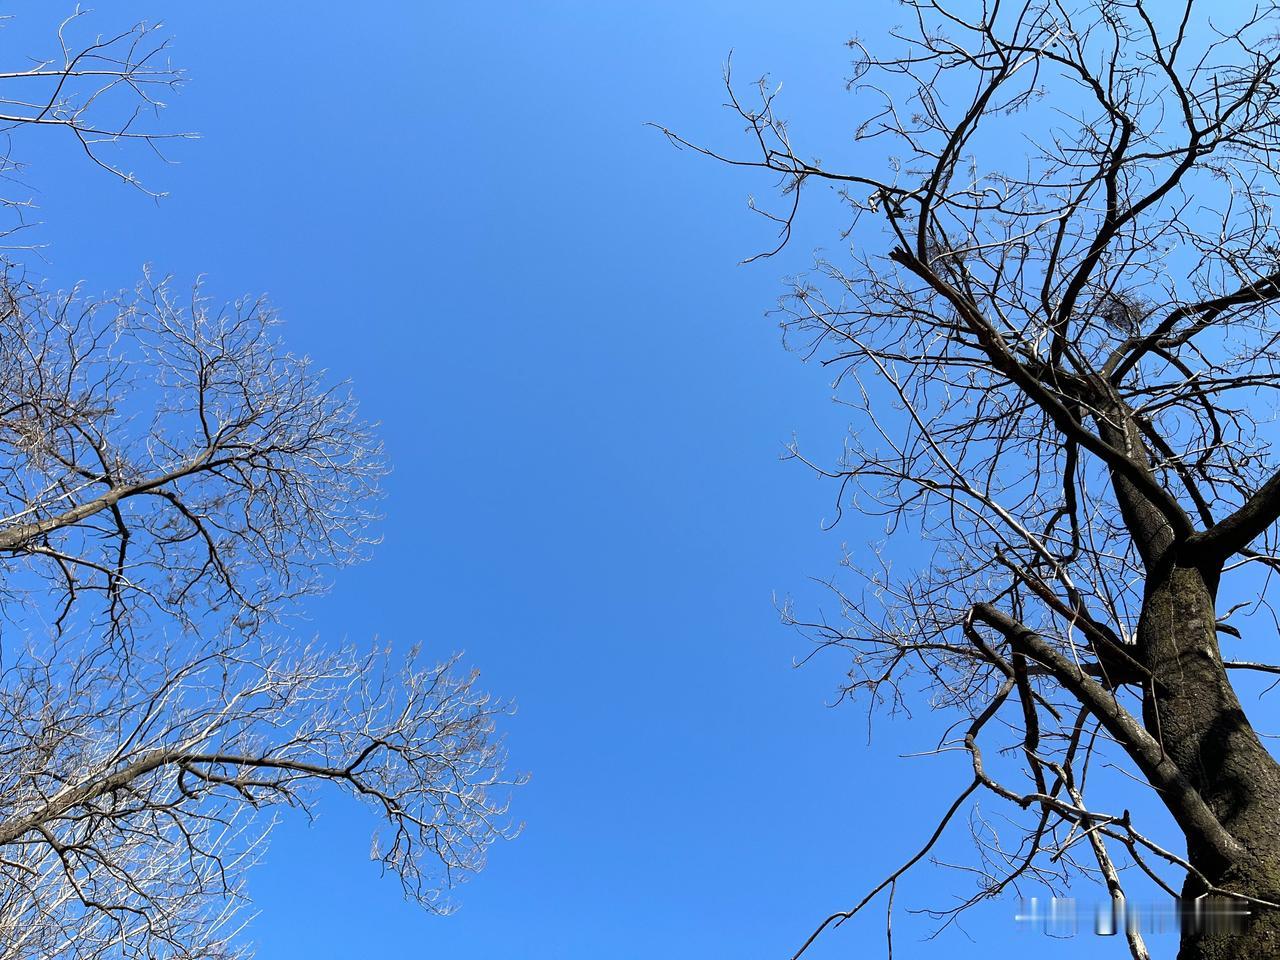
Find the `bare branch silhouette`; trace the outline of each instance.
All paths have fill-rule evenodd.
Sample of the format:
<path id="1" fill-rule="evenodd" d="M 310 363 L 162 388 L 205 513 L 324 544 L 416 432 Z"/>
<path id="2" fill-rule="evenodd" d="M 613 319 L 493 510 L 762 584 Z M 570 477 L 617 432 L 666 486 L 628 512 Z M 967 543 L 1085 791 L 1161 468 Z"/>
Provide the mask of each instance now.
<path id="1" fill-rule="evenodd" d="M 1258 650 L 1225 663 L 1221 645 L 1242 635 L 1219 602 L 1259 587 L 1249 569 L 1279 569 L 1280 465 L 1275 446 L 1275 395 L 1280 383 L 1280 226 L 1274 219 L 1280 158 L 1280 9 L 1272 2 L 1234 14 L 1199 3 L 1098 0 L 1076 8 L 1050 0 L 962 4 L 909 0 L 883 55 L 855 40 L 852 90 L 863 113 L 848 170 L 806 159 L 765 81 L 747 98 L 730 84 L 729 108 L 748 126 L 745 152 L 699 148 L 713 158 L 778 177 L 783 195 L 775 218 L 784 244 L 793 233 L 801 187 L 824 183 L 840 190 L 851 214 L 849 261 L 827 258 L 794 285 L 779 311 L 789 343 L 836 371 L 837 394 L 856 414 L 843 463 L 821 465 L 794 448 L 792 455 L 839 482 L 842 503 L 886 519 L 886 556 L 849 558 L 863 590 L 832 583 L 844 617 L 799 624 L 823 647 L 848 649 L 854 658 L 846 693 L 892 709 L 909 706 L 921 685 L 931 706 L 959 712 L 976 778 L 960 801 L 979 788 L 1004 800 L 1021 831 L 1012 843 L 978 836 L 979 889 L 960 909 L 1031 879 L 1054 888 L 1077 875 L 1096 879 L 1118 897 L 1123 869 L 1142 870 L 1168 891 L 1247 902 L 1255 912 L 1243 934 L 1189 928 L 1180 958 L 1271 957 L 1280 936 L 1280 842 L 1273 825 L 1280 798 L 1280 767 L 1255 731 L 1227 674 L 1280 670 Z M 1134 826 L 1128 812 L 1087 807 L 1086 770 L 1114 764 L 1151 788 L 1186 843 L 1185 855 Z M 891 564 L 894 536 L 925 543 L 930 555 L 905 572 Z M 831 916 L 804 945 L 862 909 L 871 898 Z M 902 887 L 899 870 L 872 891 Z M 1131 955 L 1146 957 L 1146 945 L 1130 937 Z"/>

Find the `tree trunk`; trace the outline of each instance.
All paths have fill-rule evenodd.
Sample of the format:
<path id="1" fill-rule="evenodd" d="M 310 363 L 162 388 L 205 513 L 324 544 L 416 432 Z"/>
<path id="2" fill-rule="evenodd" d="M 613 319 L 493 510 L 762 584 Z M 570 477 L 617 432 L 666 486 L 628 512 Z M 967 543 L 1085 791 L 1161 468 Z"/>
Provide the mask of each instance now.
<path id="1" fill-rule="evenodd" d="M 1280 904 L 1280 767 L 1252 729 L 1223 668 L 1216 635 L 1215 597 L 1219 571 L 1180 566 L 1173 558 L 1149 571 L 1138 635 L 1140 651 L 1156 680 L 1146 688 L 1142 712 L 1145 725 L 1203 797 L 1224 828 L 1246 849 L 1245 855 L 1230 863 L 1190 837 L 1187 857 L 1211 884 Z M 1280 911 L 1248 906 L 1252 914 L 1238 931 L 1212 928 L 1185 929 L 1178 960 L 1273 960 L 1280 957 Z M 1203 885 L 1192 875 L 1184 888 L 1184 896 L 1191 899 L 1205 892 Z"/>

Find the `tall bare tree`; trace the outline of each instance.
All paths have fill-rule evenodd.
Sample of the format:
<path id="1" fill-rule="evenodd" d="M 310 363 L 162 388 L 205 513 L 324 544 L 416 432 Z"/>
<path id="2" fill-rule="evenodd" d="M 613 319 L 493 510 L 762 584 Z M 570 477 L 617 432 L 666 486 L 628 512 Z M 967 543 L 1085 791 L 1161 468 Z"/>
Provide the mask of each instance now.
<path id="1" fill-rule="evenodd" d="M 494 723 L 503 710 L 447 657 L 441 662 L 295 642 L 287 620 L 299 600 L 325 587 L 329 571 L 365 554 L 383 461 L 379 445 L 348 394 L 281 347 L 272 310 L 260 299 L 213 305 L 199 291 L 178 298 L 169 283 L 149 277 L 129 294 L 99 300 L 49 292 L 11 268 L 0 277 L 0 818 L 0 959 L 226 957 L 246 952 L 237 917 L 245 899 L 242 884 L 280 807 L 310 808 L 322 787 L 347 791 L 385 822 L 372 856 L 400 879 L 405 893 L 433 910 L 447 909 L 446 888 L 482 865 L 488 844 L 506 834 L 504 756 Z M 0 76 L 0 118 L 12 131 L 65 130 L 95 163 L 131 183 L 117 148 L 164 140 L 140 126 L 161 90 L 179 80 L 148 27 L 74 44 L 75 17 L 64 26 L 55 58 Z"/>
<path id="2" fill-rule="evenodd" d="M 926 845 L 861 901 L 828 917 L 796 953 L 856 914 L 929 854 L 946 826 L 984 791 L 1003 800 L 1022 833 L 978 830 L 980 885 L 966 906 L 1030 882 L 1054 885 L 1083 872 L 1120 898 L 1125 871 L 1135 869 L 1188 902 L 1215 900 L 1250 914 L 1242 930 L 1189 923 L 1178 955 L 1184 959 L 1280 957 L 1280 770 L 1236 692 L 1248 671 L 1277 674 L 1273 626 L 1237 613 L 1236 600 L 1263 604 L 1279 563 L 1280 457 L 1275 446 L 1280 363 L 1280 11 L 1275 4 L 1146 3 L 1142 0 L 941 2 L 906 0 L 902 25 L 873 52 L 856 39 L 853 90 L 863 117 L 848 168 L 807 159 L 777 111 L 774 89 L 763 80 L 749 98 L 726 76 L 731 106 L 745 123 L 753 149 L 739 155 L 704 148 L 667 131 L 678 145 L 779 176 L 786 201 L 773 218 L 787 243 L 804 193 L 822 182 L 838 188 L 852 214 L 850 256 L 824 260 L 783 298 L 783 325 L 792 342 L 837 371 L 837 393 L 859 413 L 840 464 L 810 464 L 839 480 L 842 501 L 887 517 L 896 535 L 933 544 L 927 559 L 900 573 L 920 552 L 885 549 L 900 565 L 854 560 L 868 589 L 838 584 L 844 618 L 806 623 L 821 643 L 854 652 L 847 692 L 897 707 L 921 681 L 931 705 L 960 711 L 963 723 L 943 747 L 967 750 L 972 770 Z M 1130 814 L 1124 791 L 1106 793 L 1106 763 L 1120 764 L 1132 776 L 1126 791 L 1150 790 L 1182 837 L 1169 841 Z M 1140 931 L 1128 932 L 1133 957 L 1148 956 Z"/>

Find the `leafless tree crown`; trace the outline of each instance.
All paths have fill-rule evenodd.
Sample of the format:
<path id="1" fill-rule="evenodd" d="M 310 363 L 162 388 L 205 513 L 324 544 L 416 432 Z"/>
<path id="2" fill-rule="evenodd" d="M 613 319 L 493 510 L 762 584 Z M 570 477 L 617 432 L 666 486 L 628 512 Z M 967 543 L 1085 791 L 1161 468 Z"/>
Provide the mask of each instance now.
<path id="1" fill-rule="evenodd" d="M 963 721 L 941 748 L 968 751 L 973 773 L 924 847 L 861 901 L 830 916 L 814 935 L 846 921 L 932 851 L 944 828 L 983 790 L 1005 800 L 1020 832 L 977 826 L 980 885 L 960 909 L 1028 882 L 1054 887 L 1083 872 L 1119 896 L 1124 869 L 1141 870 L 1171 893 L 1231 896 L 1270 917 L 1232 949 L 1211 937 L 1185 940 L 1183 957 L 1273 956 L 1280 877 L 1272 827 L 1280 786 L 1274 761 L 1250 725 L 1226 671 L 1280 672 L 1255 645 L 1234 658 L 1222 649 L 1260 626 L 1224 599 L 1254 599 L 1275 569 L 1280 498 L 1274 401 L 1280 381 L 1280 225 L 1276 218 L 1280 133 L 1279 11 L 1273 2 L 1227 11 L 1219 5 L 1126 0 L 953 3 L 907 0 L 892 38 L 850 43 L 857 60 L 850 87 L 862 112 L 848 169 L 804 158 L 766 80 L 745 96 L 726 74 L 731 107 L 745 124 L 752 150 L 741 155 L 706 148 L 667 131 L 677 145 L 779 177 L 784 203 L 766 214 L 789 241 L 805 194 L 820 183 L 837 187 L 852 213 L 850 257 L 824 259 L 782 302 L 788 340 L 835 371 L 839 396 L 857 412 L 843 463 L 810 465 L 839 480 L 842 504 L 885 517 L 890 534 L 923 535 L 931 554 L 907 571 L 876 555 L 849 559 L 865 588 L 833 582 L 844 617 L 805 624 L 823 645 L 847 648 L 854 658 L 847 691 L 895 708 L 909 704 L 923 686 L 930 705 L 958 710 Z M 1088 774 L 1116 762 L 1152 788 L 1186 841 L 1186 848 L 1131 820 L 1122 791 L 1085 795 Z M 1147 956 L 1140 935 L 1129 936 L 1134 957 Z"/>
<path id="2" fill-rule="evenodd" d="M 261 299 L 214 307 L 196 288 L 179 302 L 166 283 L 147 280 L 132 294 L 97 302 L 5 283 L 0 319 L 0 564 L 5 627 L 0 685 L 0 957 L 214 956 L 242 945 L 235 920 L 244 870 L 255 860 L 276 805 L 311 807 L 317 787 L 327 783 L 366 801 L 388 826 L 373 856 L 401 878 L 406 893 L 434 910 L 447 907 L 444 890 L 482 865 L 487 844 L 512 831 L 505 815 L 503 753 L 494 725 L 505 709 L 455 670 L 456 657 L 434 667 L 415 653 L 397 670 L 384 651 L 366 655 L 279 640 L 297 599 L 325 587 L 324 570 L 359 558 L 371 541 L 368 525 L 382 467 L 381 452 L 345 388 L 328 386 L 306 361 L 286 354 L 274 335 L 275 315 Z"/>
<path id="3" fill-rule="evenodd" d="M 248 952 L 242 929 L 245 872 L 258 858 L 278 809 L 311 810 L 321 789 L 344 791 L 366 804 L 382 824 L 371 857 L 399 879 L 406 895 L 434 911 L 448 910 L 447 889 L 482 866 L 490 843 L 515 832 L 505 810 L 510 778 L 496 724 L 508 707 L 483 693 L 453 655 L 436 662 L 415 648 L 405 656 L 291 641 L 299 600 L 325 589 L 332 571 L 367 554 L 385 460 L 372 428 L 360 418 L 348 389 L 283 348 L 274 311 L 260 298 L 222 304 L 149 275 L 132 292 L 101 298 L 49 291 L 13 266 L 0 276 L 0 893 L 1 960 L 228 957 Z M 63 24 L 57 56 L 0 76 L 0 127 L 10 131 L 65 130 L 93 162 L 134 185 L 114 149 L 163 140 L 147 124 L 161 91 L 181 78 L 163 59 L 165 44 L 147 25 L 75 45 L 80 14 Z"/>

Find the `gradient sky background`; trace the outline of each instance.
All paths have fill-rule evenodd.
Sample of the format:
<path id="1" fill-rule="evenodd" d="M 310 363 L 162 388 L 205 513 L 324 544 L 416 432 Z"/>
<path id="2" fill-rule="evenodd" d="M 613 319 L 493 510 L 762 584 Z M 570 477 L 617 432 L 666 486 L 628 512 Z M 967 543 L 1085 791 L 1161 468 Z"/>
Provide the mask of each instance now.
<path id="1" fill-rule="evenodd" d="M 353 383 L 368 416 L 380 421 L 392 461 L 382 545 L 371 563 L 345 573 L 299 628 L 329 640 L 382 638 L 467 654 L 491 691 L 520 702 L 508 734 L 513 766 L 534 775 L 513 806 L 527 827 L 519 841 L 494 848 L 488 870 L 458 891 L 456 915 L 436 918 L 408 905 L 367 859 L 373 819 L 336 796 L 313 825 L 287 815 L 251 888 L 261 913 L 248 928 L 262 958 L 771 958 L 789 955 L 821 917 L 848 904 L 918 846 L 965 777 L 963 757 L 897 758 L 930 745 L 942 727 L 924 708 L 909 721 L 879 721 L 870 747 L 860 707 L 828 707 L 844 671 L 838 654 L 791 669 L 809 643 L 778 623 L 773 595 L 820 602 L 808 579 L 832 573 L 845 543 L 855 552 L 879 531 L 856 517 L 825 534 L 835 489 L 777 458 L 793 433 L 820 459 L 837 456 L 848 418 L 831 401 L 825 372 L 786 353 L 766 310 L 817 245 L 837 242 L 821 203 L 785 256 L 748 267 L 736 265 L 771 239 L 744 200 L 769 184 L 674 150 L 645 121 L 656 120 L 711 143 L 738 146 L 741 130 L 721 108 L 720 67 L 731 48 L 740 77 L 773 72 L 797 131 L 838 149 L 861 113 L 845 87 L 848 37 L 883 32 L 897 5 L 824 2 L 433 2 L 165 4 L 102 1 L 91 21 L 100 30 L 166 15 L 175 59 L 192 77 L 163 120 L 203 138 L 175 148 L 172 168 L 138 157 L 132 167 L 169 196 L 157 205 L 93 168 L 65 141 L 27 135 L 17 144 L 39 201 L 45 273 L 56 287 L 84 279 L 91 291 L 131 286 L 146 261 L 184 280 L 206 272 L 215 295 L 268 291 L 288 322 L 287 343 Z M 967 877 L 927 866 L 898 888 L 894 956 L 1078 956 L 1103 944 L 1018 935 L 1011 899 L 977 910 L 936 944 L 921 943 L 931 924 L 905 912 L 971 892 Z M 883 951 L 883 905 L 821 941 L 813 957 L 859 957 Z M 11 4 L 24 38 L 55 6 L 26 0 Z M 941 855 L 968 850 L 963 822 Z"/>

